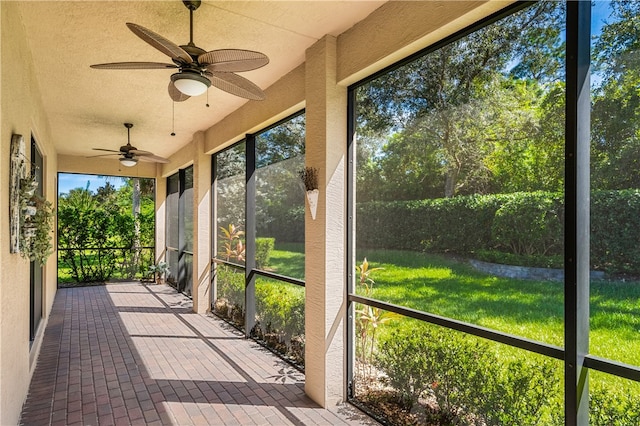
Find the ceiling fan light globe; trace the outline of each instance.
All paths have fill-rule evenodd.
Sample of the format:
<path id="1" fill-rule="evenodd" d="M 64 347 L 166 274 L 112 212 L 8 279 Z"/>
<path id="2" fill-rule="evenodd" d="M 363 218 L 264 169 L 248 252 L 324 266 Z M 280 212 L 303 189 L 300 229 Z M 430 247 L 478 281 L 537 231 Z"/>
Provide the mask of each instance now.
<path id="1" fill-rule="evenodd" d="M 182 93 L 189 96 L 197 96 L 206 92 L 211 83 L 209 79 L 196 73 L 189 72 L 174 73 L 171 78 L 176 88 Z"/>
<path id="2" fill-rule="evenodd" d="M 126 167 L 132 167 L 136 165 L 138 161 L 136 158 L 128 158 L 124 157 L 119 160 L 122 165 Z"/>

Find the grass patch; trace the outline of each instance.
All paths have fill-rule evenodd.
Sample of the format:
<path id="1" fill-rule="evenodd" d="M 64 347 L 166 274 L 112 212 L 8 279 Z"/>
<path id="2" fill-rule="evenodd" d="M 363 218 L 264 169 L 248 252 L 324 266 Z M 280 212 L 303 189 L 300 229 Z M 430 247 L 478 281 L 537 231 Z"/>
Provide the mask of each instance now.
<path id="1" fill-rule="evenodd" d="M 276 243 L 275 249 L 271 253 L 268 268 L 278 274 L 294 278 L 304 280 L 305 276 L 305 266 L 304 243 Z"/>
<path id="2" fill-rule="evenodd" d="M 522 280 L 496 277 L 477 271 L 460 258 L 416 252 L 391 250 L 366 250 L 358 254 L 359 262 L 366 256 L 372 267 L 384 268 L 374 273 L 374 297 L 380 300 L 463 321 L 558 346 L 564 346 L 564 291 L 562 282 Z M 596 281 L 591 284 L 590 323 L 590 352 L 595 355 L 640 366 L 640 282 L 631 281 Z M 277 273 L 304 280 L 304 244 L 299 243 L 276 244 L 269 266 Z"/>
<path id="3" fill-rule="evenodd" d="M 449 257 L 415 252 L 380 250 L 369 250 L 359 255 L 367 258 L 372 267 L 384 268 L 375 273 L 374 297 L 380 300 L 471 323 L 512 334 L 559 346 L 564 346 L 564 291 L 562 282 L 522 280 L 495 277 L 477 271 L 461 260 Z M 634 365 L 640 364 L 640 282 L 629 282 L 598 281 L 591 284 L 590 323 L 590 353 Z"/>

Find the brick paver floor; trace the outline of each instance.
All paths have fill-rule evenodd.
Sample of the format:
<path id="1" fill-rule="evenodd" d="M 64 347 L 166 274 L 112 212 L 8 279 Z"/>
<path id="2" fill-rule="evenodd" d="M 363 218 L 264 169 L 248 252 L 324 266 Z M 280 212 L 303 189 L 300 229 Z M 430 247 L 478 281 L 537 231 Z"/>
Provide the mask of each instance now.
<path id="1" fill-rule="evenodd" d="M 40 354 L 21 417 L 21 425 L 300 425 L 376 424 L 348 404 L 331 410 L 321 408 L 304 395 L 304 375 L 218 319 L 192 313 L 190 300 L 170 287 L 163 285 L 146 285 L 138 283 L 120 283 L 101 286 L 60 289 L 57 293 L 46 330 Z"/>

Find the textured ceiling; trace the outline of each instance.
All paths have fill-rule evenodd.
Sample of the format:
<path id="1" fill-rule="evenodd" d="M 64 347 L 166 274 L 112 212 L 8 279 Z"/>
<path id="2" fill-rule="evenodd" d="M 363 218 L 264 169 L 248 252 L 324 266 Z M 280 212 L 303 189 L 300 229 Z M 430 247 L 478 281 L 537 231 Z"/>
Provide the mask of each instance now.
<path id="1" fill-rule="evenodd" d="M 81 156 L 95 155 L 94 147 L 117 149 L 126 143 L 127 135 L 123 122 L 132 122 L 131 141 L 138 149 L 151 151 L 166 158 L 191 141 L 194 132 L 207 129 L 246 102 L 255 102 L 236 97 L 212 87 L 208 92 L 208 109 L 206 95 L 191 98 L 184 102 L 173 104 L 166 90 L 173 70 L 98 70 L 89 68 L 91 64 L 132 61 L 171 62 L 169 58 L 146 43 L 131 32 L 125 24 L 129 21 L 147 28 L 180 45 L 189 42 L 189 12 L 180 0 L 170 2 L 152 1 L 22 1 L 20 7 L 43 104 L 50 123 L 51 136 L 59 154 Z M 383 4 L 382 0 L 370 1 L 204 1 L 194 15 L 194 44 L 206 50 L 233 48 L 259 51 L 270 57 L 270 63 L 262 68 L 240 74 L 265 89 L 304 61 L 305 50 L 326 34 L 339 35 Z M 175 125 L 172 121 L 172 107 L 175 107 Z M 176 136 L 169 135 L 175 129 Z"/>

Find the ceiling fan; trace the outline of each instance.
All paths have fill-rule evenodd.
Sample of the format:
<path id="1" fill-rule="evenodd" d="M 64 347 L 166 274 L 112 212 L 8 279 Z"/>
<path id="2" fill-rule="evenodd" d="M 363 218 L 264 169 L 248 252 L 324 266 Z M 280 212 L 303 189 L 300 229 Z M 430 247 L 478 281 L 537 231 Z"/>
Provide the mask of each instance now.
<path id="1" fill-rule="evenodd" d="M 131 167 L 137 164 L 138 160 L 150 162 L 165 163 L 169 163 L 168 159 L 155 155 L 151 152 L 140 150 L 130 144 L 130 130 L 134 125 L 130 123 L 124 123 L 124 125 L 127 129 L 127 144 L 120 147 L 118 151 L 109 149 L 99 148 L 93 148 L 93 150 L 111 152 L 108 154 L 102 154 L 89 157 L 90 158 L 117 155 L 122 155 L 119 160 L 121 164 L 127 167 Z"/>
<path id="2" fill-rule="evenodd" d="M 168 88 L 169 95 L 174 102 L 181 102 L 186 100 L 190 97 L 202 94 L 212 85 L 222 90 L 237 96 L 253 100 L 262 100 L 266 97 L 264 93 L 255 83 L 235 73 L 257 69 L 267 64 L 269 60 L 267 56 L 259 52 L 237 49 L 225 49 L 206 51 L 193 43 L 193 12 L 201 5 L 201 0 L 183 0 L 184 5 L 190 10 L 190 40 L 188 44 L 179 46 L 154 32 L 134 23 L 126 23 L 127 27 L 135 34 L 149 44 L 171 58 L 173 64 L 153 62 L 127 62 L 109 63 L 90 65 L 93 69 L 179 69 L 171 77 Z"/>

